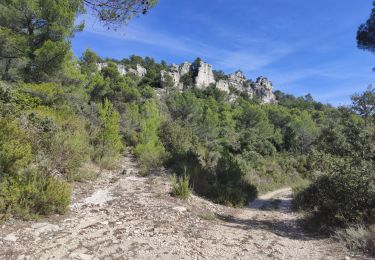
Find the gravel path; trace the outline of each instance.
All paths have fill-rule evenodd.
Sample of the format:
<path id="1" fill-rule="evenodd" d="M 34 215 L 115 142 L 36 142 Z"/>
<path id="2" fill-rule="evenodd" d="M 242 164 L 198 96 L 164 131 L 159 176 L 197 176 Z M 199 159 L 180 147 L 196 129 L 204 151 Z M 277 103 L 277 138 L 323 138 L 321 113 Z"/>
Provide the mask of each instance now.
<path id="1" fill-rule="evenodd" d="M 347 254 L 339 246 L 330 240 L 306 236 L 298 226 L 297 221 L 300 216 L 290 211 L 290 189 L 284 189 L 262 196 L 244 209 L 235 209 L 217 205 L 193 195 L 186 202 L 170 197 L 170 179 L 166 176 L 158 176 L 143 178 L 136 176 L 138 166 L 132 157 L 124 157 L 121 162 L 122 170 L 118 172 L 104 171 L 95 183 L 82 185 L 76 188 L 70 213 L 65 216 L 55 216 L 32 223 L 11 220 L 0 227 L 0 259 L 83 259 L 255 259 L 348 259 Z"/>

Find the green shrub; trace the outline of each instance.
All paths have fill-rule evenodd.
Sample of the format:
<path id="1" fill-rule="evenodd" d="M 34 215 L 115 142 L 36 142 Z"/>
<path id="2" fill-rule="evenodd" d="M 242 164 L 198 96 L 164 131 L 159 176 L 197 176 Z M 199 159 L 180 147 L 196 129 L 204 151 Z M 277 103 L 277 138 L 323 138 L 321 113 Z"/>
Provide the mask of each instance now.
<path id="1" fill-rule="evenodd" d="M 311 183 L 310 181 L 304 179 L 300 179 L 302 180 L 296 182 L 292 185 L 292 189 L 294 196 L 297 196 L 297 194 L 306 189 Z"/>
<path id="2" fill-rule="evenodd" d="M 140 173 L 143 175 L 147 175 L 154 169 L 162 165 L 164 161 L 165 157 L 165 150 L 160 139 L 158 135 L 159 129 L 160 124 L 162 123 L 163 119 L 156 102 L 152 101 L 146 101 L 140 109 L 140 118 L 138 118 L 139 122 L 140 130 L 137 136 L 137 143 L 134 151 L 139 161 L 141 169 Z"/>
<path id="3" fill-rule="evenodd" d="M 28 115 L 29 127 L 29 135 L 33 142 L 33 152 L 37 158 L 44 158 L 38 161 L 38 165 L 50 172 L 57 172 L 64 175 L 68 180 L 74 180 L 79 169 L 85 161 L 87 161 L 92 151 L 90 144 L 89 134 L 86 128 L 85 120 L 75 115 L 67 107 L 62 107 L 58 110 L 43 106 L 39 106 L 31 111 Z"/>
<path id="4" fill-rule="evenodd" d="M 75 180 L 80 175 L 79 171 L 83 163 L 88 160 L 91 150 L 87 134 L 84 132 L 80 132 L 76 131 L 72 133 L 68 132 L 61 132 L 57 132 L 51 139 L 50 142 L 49 152 L 47 156 L 49 159 L 49 168 L 59 172 L 64 175 L 64 177 L 70 181 Z"/>
<path id="5" fill-rule="evenodd" d="M 185 175 L 181 177 L 177 178 L 174 174 L 172 181 L 172 195 L 181 199 L 186 199 L 190 196 L 191 192 L 190 183 L 190 177 L 189 177 Z"/>
<path id="6" fill-rule="evenodd" d="M 24 167 L 31 161 L 32 157 L 31 150 L 31 146 L 28 140 L 26 133 L 18 126 L 17 122 L 10 119 L 0 118 L 0 178 L 5 174 L 11 174 L 16 172 Z"/>
<path id="7" fill-rule="evenodd" d="M 99 117 L 101 125 L 95 141 L 95 160 L 100 163 L 102 167 L 109 168 L 117 158 L 118 158 L 123 147 L 120 134 L 120 115 L 109 100 L 105 99 L 104 103 L 99 106 Z"/>
<path id="8" fill-rule="evenodd" d="M 234 185 L 226 184 L 221 184 L 215 183 L 210 189 L 208 195 L 214 202 L 228 206 L 233 207 L 240 207 L 244 206 L 251 201 L 257 196 L 257 189 L 254 185 L 244 182 L 246 181 L 242 181 Z"/>
<path id="9" fill-rule="evenodd" d="M 28 218 L 40 215 L 47 215 L 55 213 L 62 214 L 66 212 L 71 199 L 71 188 L 69 184 L 63 180 L 56 177 L 48 176 L 47 175 L 30 171 L 17 176 L 2 178 L 0 184 L 0 214 L 7 216 L 11 215 L 27 219 Z"/>
<path id="10" fill-rule="evenodd" d="M 294 203 L 297 208 L 312 211 L 315 216 L 317 216 L 321 223 L 331 226 L 343 226 L 349 223 L 368 222 L 374 222 L 375 210 L 375 176 L 374 167 L 370 165 L 361 167 L 348 167 L 344 169 L 340 169 L 330 174 L 326 174 L 319 177 L 309 186 L 297 194 Z"/>
<path id="11" fill-rule="evenodd" d="M 198 215 L 198 217 L 204 220 L 211 221 L 212 221 L 216 219 L 216 215 L 213 213 L 208 211 L 203 213 L 202 213 Z"/>

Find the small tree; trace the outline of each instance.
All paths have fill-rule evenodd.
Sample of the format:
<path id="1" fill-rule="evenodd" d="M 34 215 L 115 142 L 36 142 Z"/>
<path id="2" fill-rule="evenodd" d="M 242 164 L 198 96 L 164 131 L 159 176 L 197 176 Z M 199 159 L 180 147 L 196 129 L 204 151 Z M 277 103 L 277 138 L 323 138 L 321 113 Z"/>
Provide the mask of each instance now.
<path id="1" fill-rule="evenodd" d="M 82 72 L 89 74 L 93 72 L 97 71 L 97 64 L 100 60 L 96 53 L 89 49 L 86 49 L 82 55 L 80 62 Z"/>
<path id="2" fill-rule="evenodd" d="M 311 145 L 317 136 L 318 132 L 318 130 L 315 123 L 309 114 L 305 111 L 303 111 L 300 115 L 293 120 L 292 121 L 289 125 L 291 130 L 292 130 L 292 134 L 294 138 L 292 142 L 295 150 L 303 154 L 307 153 L 310 149 Z"/>
<path id="3" fill-rule="evenodd" d="M 352 103 L 352 110 L 362 116 L 363 116 L 366 121 L 368 121 L 371 117 L 375 119 L 375 89 L 371 86 L 362 94 L 356 94 L 351 97 Z"/>
<path id="4" fill-rule="evenodd" d="M 121 137 L 119 133 L 120 124 L 120 116 L 119 114 L 108 99 L 105 99 L 103 104 L 99 104 L 99 117 L 101 124 L 100 129 L 97 136 L 97 146 L 98 152 L 97 157 L 98 161 L 103 162 L 110 163 L 114 159 L 118 157 L 123 147 L 121 140 Z"/>

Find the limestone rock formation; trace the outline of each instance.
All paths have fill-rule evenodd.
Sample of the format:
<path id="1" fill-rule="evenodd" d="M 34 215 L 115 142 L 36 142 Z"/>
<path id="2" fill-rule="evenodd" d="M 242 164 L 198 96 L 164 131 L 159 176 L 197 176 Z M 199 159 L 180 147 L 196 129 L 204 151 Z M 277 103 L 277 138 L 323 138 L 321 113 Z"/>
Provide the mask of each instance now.
<path id="1" fill-rule="evenodd" d="M 228 80 L 219 80 L 216 85 L 216 89 L 217 88 L 222 91 L 229 93 L 230 93 L 230 89 L 229 87 L 231 86 Z"/>
<path id="2" fill-rule="evenodd" d="M 130 68 L 128 71 L 128 72 L 138 76 L 142 78 L 147 74 L 147 70 L 143 67 L 141 65 L 137 64 L 136 67 L 136 69 L 134 69 Z"/>
<path id="3" fill-rule="evenodd" d="M 118 70 L 121 76 L 122 75 L 123 76 L 127 74 L 126 66 L 121 64 L 118 64 Z"/>
<path id="4" fill-rule="evenodd" d="M 123 76 L 129 74 L 127 73 L 131 73 L 138 76 L 142 78 L 143 77 L 147 74 L 147 70 L 141 66 L 142 65 L 137 64 L 136 69 L 128 68 L 125 65 L 121 64 L 117 64 L 117 67 L 120 74 L 121 75 Z M 100 72 L 103 68 L 109 67 L 107 62 L 102 62 L 104 63 L 97 63 L 97 67 Z"/>
<path id="5" fill-rule="evenodd" d="M 171 65 L 168 70 L 162 70 L 160 73 L 160 79 L 165 82 L 172 79 L 174 87 L 182 91 L 189 87 L 195 87 L 199 89 L 204 89 L 213 84 L 220 90 L 230 94 L 229 100 L 234 101 L 239 94 L 246 93 L 251 99 L 255 96 L 259 98 L 263 104 L 278 103 L 273 92 L 273 86 L 271 81 L 265 77 L 258 77 L 255 82 L 247 79 L 241 70 L 237 70 L 235 73 L 228 75 L 217 81 L 216 80 L 213 72 L 212 65 L 200 60 L 198 64 L 194 63 L 185 62 L 180 65 L 174 64 Z M 126 75 L 130 73 L 138 76 L 142 79 L 147 74 L 147 70 L 139 64 L 136 65 L 136 69 L 130 68 L 122 64 L 117 65 L 118 70 L 121 75 Z M 190 81 L 189 86 L 185 86 L 181 79 L 185 75 L 189 74 Z M 105 62 L 96 64 L 100 72 L 103 68 L 108 67 L 108 63 Z M 171 76 L 168 80 L 166 75 Z"/>
<path id="6" fill-rule="evenodd" d="M 108 67 L 108 63 L 97 63 L 97 67 L 100 72 L 103 68 Z"/>
<path id="7" fill-rule="evenodd" d="M 254 88 L 254 93 L 261 99 L 263 103 L 270 104 L 275 103 L 277 102 L 276 97 L 272 91 L 273 90 L 273 86 L 271 81 L 268 78 L 264 77 L 258 77 L 255 83 Z"/>
<path id="8" fill-rule="evenodd" d="M 229 75 L 228 79 L 220 80 L 216 85 L 217 88 L 228 93 L 230 93 L 230 87 L 234 88 L 236 90 L 241 93 L 247 93 L 251 98 L 253 95 L 253 90 L 249 82 L 246 78 L 241 70 L 239 70 L 234 73 Z"/>
<path id="9" fill-rule="evenodd" d="M 188 62 L 184 62 L 184 63 L 180 65 L 179 69 L 180 73 L 180 77 L 184 75 L 189 73 L 191 68 L 191 66 L 192 64 Z"/>
<path id="10" fill-rule="evenodd" d="M 198 71 L 197 75 L 195 79 L 195 84 L 197 88 L 201 89 L 207 87 L 211 84 L 215 84 L 216 83 L 213 72 L 212 67 L 213 66 L 202 61 L 200 61 L 200 63 L 198 67 Z"/>

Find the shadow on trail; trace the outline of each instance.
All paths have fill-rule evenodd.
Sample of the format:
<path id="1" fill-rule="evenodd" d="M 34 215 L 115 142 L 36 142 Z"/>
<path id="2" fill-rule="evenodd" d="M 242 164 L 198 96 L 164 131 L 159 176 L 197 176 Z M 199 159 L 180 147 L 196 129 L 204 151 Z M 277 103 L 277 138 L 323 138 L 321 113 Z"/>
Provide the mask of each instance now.
<path id="1" fill-rule="evenodd" d="M 304 241 L 321 239 L 323 237 L 310 234 L 306 234 L 301 227 L 299 222 L 295 220 L 278 220 L 274 219 L 270 220 L 252 219 L 244 219 L 228 215 L 217 214 L 216 217 L 220 220 L 224 222 L 223 225 L 228 227 L 241 229 L 246 231 L 257 230 L 263 230 L 271 232 L 278 236 L 287 238 L 295 240 L 300 240 Z"/>
<path id="2" fill-rule="evenodd" d="M 281 198 L 279 199 L 257 199 L 252 202 L 248 205 L 248 208 L 253 209 L 255 209 L 263 211 L 272 211 L 287 212 L 291 211 L 292 203 L 292 198 Z"/>

